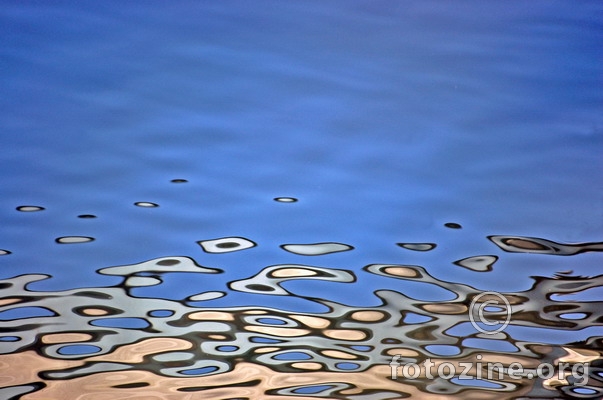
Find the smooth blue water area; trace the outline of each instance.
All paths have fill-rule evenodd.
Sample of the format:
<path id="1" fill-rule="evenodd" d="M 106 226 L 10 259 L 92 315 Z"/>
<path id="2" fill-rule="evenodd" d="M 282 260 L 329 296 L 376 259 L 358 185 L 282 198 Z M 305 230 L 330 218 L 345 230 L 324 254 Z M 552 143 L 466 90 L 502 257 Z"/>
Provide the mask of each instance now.
<path id="1" fill-rule="evenodd" d="M 338 369 L 343 370 L 354 370 L 359 368 L 359 365 L 355 363 L 347 362 L 343 362 L 341 363 L 337 363 L 336 366 Z"/>
<path id="2" fill-rule="evenodd" d="M 456 346 L 448 345 L 426 345 L 425 349 L 434 354 L 441 356 L 450 356 L 457 355 L 460 353 L 460 349 Z"/>
<path id="3" fill-rule="evenodd" d="M 7 321 L 21 319 L 41 317 L 51 317 L 56 316 L 56 313 L 48 309 L 40 307 L 17 307 L 4 311 L 0 312 L 0 321 Z"/>
<path id="4" fill-rule="evenodd" d="M 276 360 L 308 360 L 312 358 L 311 356 L 305 353 L 301 352 L 288 352 L 284 353 L 281 353 L 274 356 L 272 358 Z"/>
<path id="5" fill-rule="evenodd" d="M 286 321 L 274 318 L 260 318 L 256 320 L 258 321 L 257 322 L 261 324 L 272 325 L 284 325 L 287 323 Z"/>
<path id="6" fill-rule="evenodd" d="M 149 316 L 157 318 L 166 318 L 172 316 L 174 313 L 174 311 L 170 310 L 153 310 L 149 312 Z"/>
<path id="7" fill-rule="evenodd" d="M 182 374 L 187 375 L 204 375 L 218 370 L 218 367 L 212 366 L 209 366 L 200 368 L 193 369 L 180 371 Z"/>
<path id="8" fill-rule="evenodd" d="M 237 350 L 240 348 L 237 346 L 219 346 L 215 349 L 222 352 L 232 352 Z"/>
<path id="9" fill-rule="evenodd" d="M 268 343 L 272 344 L 277 343 L 281 343 L 282 341 L 277 339 L 273 339 L 261 337 L 251 337 L 250 340 L 251 342 L 258 343 Z"/>
<path id="10" fill-rule="evenodd" d="M 64 346 L 58 349 L 58 353 L 64 355 L 88 355 L 96 353 L 102 350 L 100 347 L 92 345 L 67 345 L 69 346 Z"/>
<path id="11" fill-rule="evenodd" d="M 410 312 L 406 313 L 403 320 L 405 324 L 418 324 L 433 320 L 433 318 L 431 317 L 426 316 Z"/>
<path id="12" fill-rule="evenodd" d="M 292 393 L 299 394 L 317 394 L 325 391 L 330 389 L 334 387 L 333 385 L 316 385 L 314 386 L 310 386 L 299 388 L 293 390 Z"/>
<path id="13" fill-rule="evenodd" d="M 243 278 L 260 267 L 280 262 L 314 262 L 279 249 L 279 244 L 333 241 L 354 245 L 355 250 L 328 258 L 354 271 L 375 262 L 427 265 L 438 279 L 458 279 L 484 289 L 517 290 L 529 288 L 529 277 L 571 268 L 578 274 L 591 275 L 597 259 L 588 253 L 569 260 L 506 254 L 485 239 L 490 233 L 542 237 L 562 242 L 599 241 L 603 230 L 603 157 L 602 29 L 600 1 L 583 1 L 578 4 L 537 0 L 524 3 L 407 1 L 363 2 L 354 1 L 252 2 L 237 0 L 229 2 L 83 2 L 21 2 L 2 5 L 0 12 L 0 93 L 0 143 L 4 154 L 0 159 L 0 247 L 13 253 L 0 258 L 2 278 L 30 272 L 51 274 L 53 279 L 33 285 L 46 290 L 115 285 L 116 278 L 96 276 L 95 269 L 170 255 L 188 255 L 207 265 L 231 269 L 228 278 Z M 238 235 L 259 243 L 257 248 L 226 254 L 205 254 L 195 241 Z M 480 253 L 504 256 L 489 274 L 480 274 L 451 265 L 453 261 Z M 433 252 L 419 253 L 398 248 L 396 242 L 437 242 Z M 94 236 L 95 242 L 57 245 L 55 238 L 68 235 Z M 45 210 L 33 213 L 15 211 L 18 205 L 41 205 Z M 299 198 L 297 203 L 276 203 L 278 195 Z M 158 208 L 134 207 L 137 201 L 157 202 Z M 442 227 L 448 221 L 462 224 L 460 231 Z M 93 219 L 77 218 L 84 213 L 98 216 Z M 188 183 L 171 183 L 179 177 Z"/>
<path id="14" fill-rule="evenodd" d="M 109 318 L 97 319 L 90 322 L 91 325 L 101 327 L 121 328 L 126 329 L 141 329 L 146 328 L 150 326 L 148 322 L 144 319 L 140 318 L 132 318 L 124 317 L 122 318 Z"/>

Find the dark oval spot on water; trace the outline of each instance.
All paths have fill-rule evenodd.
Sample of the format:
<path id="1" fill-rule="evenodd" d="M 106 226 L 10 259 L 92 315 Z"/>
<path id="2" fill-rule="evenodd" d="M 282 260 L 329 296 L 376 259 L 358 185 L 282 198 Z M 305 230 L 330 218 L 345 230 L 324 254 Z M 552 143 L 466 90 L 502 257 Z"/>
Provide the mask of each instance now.
<path id="1" fill-rule="evenodd" d="M 457 223 L 449 222 L 450 223 L 445 223 L 444 226 L 448 228 L 455 229 L 461 229 L 462 227 L 461 225 Z"/>
<path id="2" fill-rule="evenodd" d="M 174 311 L 170 310 L 153 310 L 148 313 L 149 316 L 159 318 L 163 318 L 172 316 L 174 313 Z"/>
<path id="3" fill-rule="evenodd" d="M 141 318 L 135 318 L 126 317 L 122 318 L 109 318 L 97 319 L 90 322 L 91 325 L 101 327 L 115 328 L 132 329 L 143 329 L 149 327 L 150 325 L 147 321 Z"/>
<path id="4" fill-rule="evenodd" d="M 52 311 L 45 308 L 39 307 L 19 307 L 0 312 L 0 321 L 5 321 L 23 319 L 29 318 L 50 317 L 57 316 L 57 314 Z"/>
<path id="5" fill-rule="evenodd" d="M 286 325 L 286 322 L 282 320 L 274 318 L 260 318 L 256 320 L 259 323 L 269 325 Z"/>
<path id="6" fill-rule="evenodd" d="M 214 372 L 218 370 L 218 367 L 214 366 L 208 366 L 206 367 L 198 368 L 189 370 L 185 370 L 179 371 L 181 374 L 188 375 L 203 375 L 208 374 Z"/>
<path id="7" fill-rule="evenodd" d="M 150 385 L 149 383 L 143 382 L 139 382 L 137 383 L 132 383 L 117 385 L 111 387 L 114 388 L 123 389 L 136 388 L 145 387 Z"/>
<path id="8" fill-rule="evenodd" d="M 341 362 L 343 363 L 338 363 L 334 366 L 337 368 L 341 370 L 354 370 L 359 368 L 359 365 L 355 363 L 347 362 Z"/>
<path id="9" fill-rule="evenodd" d="M 259 291 L 270 292 L 275 290 L 275 288 L 266 285 L 258 284 L 248 284 L 250 285 L 246 285 L 246 288 L 250 290 Z"/>
<path id="10" fill-rule="evenodd" d="M 315 386 L 308 386 L 300 388 L 298 388 L 292 391 L 292 393 L 299 394 L 317 394 L 326 391 L 335 387 L 334 385 L 317 385 Z"/>
<path id="11" fill-rule="evenodd" d="M 57 352 L 62 355 L 84 355 L 93 354 L 101 351 L 101 347 L 90 345 L 67 345 L 59 348 Z"/>
<path id="12" fill-rule="evenodd" d="M 156 265 L 166 266 L 170 266 L 175 265 L 180 263 L 180 261 L 175 259 L 164 259 L 166 260 L 161 260 L 157 262 L 156 261 Z"/>
<path id="13" fill-rule="evenodd" d="M 240 245 L 239 243 L 233 242 L 222 242 L 224 243 L 219 243 L 215 245 L 216 247 L 221 248 L 232 248 L 239 247 Z"/>
<path id="14" fill-rule="evenodd" d="M 81 214 L 83 215 L 78 215 L 78 218 L 87 219 L 92 219 L 97 218 L 97 216 L 90 214 Z"/>
<path id="15" fill-rule="evenodd" d="M 284 353 L 278 354 L 272 357 L 273 359 L 278 360 L 289 360 L 293 361 L 300 360 L 308 360 L 313 358 L 309 355 L 305 353 L 301 352 L 286 352 L 288 353 Z"/>
<path id="16" fill-rule="evenodd" d="M 91 298 L 109 300 L 113 298 L 111 295 L 102 292 L 92 291 L 81 291 L 73 294 L 75 296 L 87 297 Z"/>
<path id="17" fill-rule="evenodd" d="M 174 183 L 186 183 L 189 181 L 185 179 L 172 179 L 171 182 Z"/>

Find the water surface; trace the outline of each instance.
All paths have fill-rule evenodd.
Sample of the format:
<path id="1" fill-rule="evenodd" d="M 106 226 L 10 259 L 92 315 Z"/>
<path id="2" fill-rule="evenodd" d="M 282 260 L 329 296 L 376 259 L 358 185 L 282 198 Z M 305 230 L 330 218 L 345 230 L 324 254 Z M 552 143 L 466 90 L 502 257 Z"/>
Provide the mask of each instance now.
<path id="1" fill-rule="evenodd" d="M 0 190 L 0 354 L 1 398 L 134 398 L 310 398 L 383 399 L 407 397 L 518 398 L 601 397 L 601 389 L 603 193 L 600 176 L 603 171 L 602 8 L 596 1 L 519 3 L 411 1 L 402 2 L 308 1 L 108 3 L 22 2 L 1 6 Z M 587 387 L 562 379 L 390 379 L 390 359 L 400 354 L 406 362 L 519 362 L 532 369 L 539 363 L 591 363 Z M 502 292 L 514 311 L 510 325 L 498 335 L 483 335 L 470 324 L 468 307 L 482 291 Z"/>

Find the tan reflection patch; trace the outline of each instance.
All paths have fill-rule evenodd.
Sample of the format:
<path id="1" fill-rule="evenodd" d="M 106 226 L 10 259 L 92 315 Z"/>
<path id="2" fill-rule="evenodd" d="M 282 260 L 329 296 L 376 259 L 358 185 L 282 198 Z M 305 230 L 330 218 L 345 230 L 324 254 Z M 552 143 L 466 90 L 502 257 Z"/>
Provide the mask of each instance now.
<path id="1" fill-rule="evenodd" d="M 382 312 L 378 311 L 356 311 L 358 312 L 354 312 L 351 316 L 354 320 L 368 322 L 374 322 L 382 320 L 387 316 Z"/>
<path id="2" fill-rule="evenodd" d="M 83 314 L 93 316 L 99 316 L 106 315 L 110 312 L 106 311 L 108 310 L 93 308 L 82 309 L 81 312 Z"/>
<path id="3" fill-rule="evenodd" d="M 400 398 L 409 397 L 431 400 L 463 400 L 470 399 L 495 400 L 505 396 L 500 393 L 477 388 L 464 388 L 461 392 L 444 395 L 437 393 L 426 393 L 408 383 L 390 379 L 391 370 L 389 365 L 379 365 L 362 372 L 333 372 L 315 371 L 322 366 L 318 363 L 295 363 L 293 367 L 306 371 L 302 373 L 279 373 L 259 365 L 248 363 L 240 363 L 230 372 L 202 377 L 178 378 L 159 376 L 147 371 L 129 371 L 109 372 L 74 378 L 69 380 L 51 380 L 44 382 L 48 385 L 40 391 L 24 395 L 21 400 L 40 400 L 59 399 L 82 400 L 184 400 L 242 398 L 269 400 L 317 400 L 314 396 L 287 395 L 283 393 L 278 393 L 280 389 L 287 389 L 298 386 L 317 385 L 328 385 L 334 382 L 347 382 L 352 386 L 344 392 L 350 394 L 387 394 L 389 399 L 394 393 Z M 513 397 L 525 395 L 533 387 L 533 381 L 513 391 Z M 131 388 L 118 388 L 130 384 L 147 382 L 148 386 Z M 257 382 L 252 386 L 241 386 L 242 382 Z M 35 374 L 29 382 L 40 380 Z M 196 392 L 196 388 L 203 389 Z"/>
<path id="4" fill-rule="evenodd" d="M 192 320 L 210 320 L 214 321 L 218 320 L 225 321 L 234 321 L 234 317 L 233 317 L 232 313 L 221 312 L 215 311 L 201 311 L 199 312 L 195 312 L 190 314 L 189 313 L 187 317 Z"/>
<path id="5" fill-rule="evenodd" d="M 453 315 L 466 313 L 468 311 L 468 307 L 463 304 L 424 304 L 419 306 L 426 311 L 436 313 Z"/>
<path id="6" fill-rule="evenodd" d="M 162 352 L 178 350 L 187 350 L 192 348 L 192 343 L 182 339 L 172 338 L 150 338 L 137 343 L 123 346 L 115 350 L 113 353 L 101 355 L 88 358 L 87 361 L 98 361 L 123 362 L 131 364 L 142 363 L 144 356 Z"/>
<path id="7" fill-rule="evenodd" d="M 311 328 L 320 329 L 324 329 L 330 325 L 330 321 L 327 319 L 318 317 L 302 315 L 291 315 L 291 319 L 292 318 Z"/>
<path id="8" fill-rule="evenodd" d="M 300 369 L 309 370 L 320 370 L 323 366 L 319 363 L 309 362 L 299 362 L 291 364 L 292 367 Z"/>
<path id="9" fill-rule="evenodd" d="M 392 348 L 394 349 L 390 349 L 385 353 L 390 356 L 399 355 L 403 357 L 417 357 L 420 355 L 417 351 L 405 348 Z"/>
<path id="10" fill-rule="evenodd" d="M 272 271 L 270 275 L 273 277 L 278 278 L 303 277 L 314 276 L 318 274 L 314 271 L 310 270 L 301 268 L 283 268 Z"/>
<path id="11" fill-rule="evenodd" d="M 508 239 L 504 241 L 502 242 L 506 244 L 508 244 L 507 245 L 527 250 L 545 250 L 548 248 L 536 242 L 527 240 L 525 239 Z"/>
<path id="12" fill-rule="evenodd" d="M 22 301 L 21 299 L 17 298 L 3 298 L 5 299 L 0 299 L 0 306 L 1 306 L 18 303 Z"/>
<path id="13" fill-rule="evenodd" d="M 396 276 L 409 277 L 418 277 L 419 275 L 417 271 L 413 269 L 406 267 L 388 267 L 383 269 L 383 273 L 384 272 L 388 274 Z"/>
<path id="14" fill-rule="evenodd" d="M 39 373 L 43 371 L 59 369 L 66 369 L 84 365 L 83 361 L 44 358 L 40 356 L 33 351 L 27 351 L 18 353 L 0 355 L 0 386 L 17 386 L 40 381 Z"/>
<path id="15" fill-rule="evenodd" d="M 92 335 L 84 333 L 59 333 L 55 334 L 49 334 L 45 335 L 41 338 L 42 343 L 49 344 L 63 343 L 78 342 L 88 341 L 92 339 Z"/>
<path id="16" fill-rule="evenodd" d="M 563 350 L 565 350 L 568 354 L 558 359 L 559 362 L 580 363 L 587 363 L 603 358 L 603 354 L 597 351 L 588 349 L 572 349 L 562 346 Z"/>
<path id="17" fill-rule="evenodd" d="M 273 352 L 277 351 L 282 350 L 282 348 L 276 347 L 259 347 L 254 350 L 255 353 L 260 354 Z"/>
<path id="18" fill-rule="evenodd" d="M 332 350 L 325 350 L 320 353 L 328 357 L 338 359 L 355 359 L 359 358 L 356 355 L 348 353 L 342 351 Z"/>
<path id="19" fill-rule="evenodd" d="M 364 332 L 357 330 L 347 330 L 343 329 L 337 330 L 330 329 L 323 332 L 325 336 L 336 339 L 356 341 L 362 340 L 366 338 L 366 334 Z"/>

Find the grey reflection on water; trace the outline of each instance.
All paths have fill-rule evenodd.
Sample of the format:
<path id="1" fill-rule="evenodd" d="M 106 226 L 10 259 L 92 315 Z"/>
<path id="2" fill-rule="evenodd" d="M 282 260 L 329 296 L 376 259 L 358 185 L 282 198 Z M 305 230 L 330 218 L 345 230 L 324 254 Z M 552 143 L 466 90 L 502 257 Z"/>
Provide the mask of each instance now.
<path id="1" fill-rule="evenodd" d="M 63 236 L 65 237 L 60 237 L 55 239 L 56 242 L 62 244 L 67 244 L 86 243 L 95 240 L 94 238 L 85 236 Z"/>
<path id="2" fill-rule="evenodd" d="M 155 203 L 149 202 L 137 202 L 133 204 L 139 207 L 150 208 L 154 208 L 159 207 L 159 205 Z"/>
<path id="3" fill-rule="evenodd" d="M 45 208 L 44 207 L 36 206 L 19 206 L 16 208 L 18 211 L 27 212 L 33 212 L 45 210 Z"/>
<path id="4" fill-rule="evenodd" d="M 339 252 L 352 250 L 354 248 L 349 245 L 338 243 L 315 243 L 313 244 L 289 244 L 281 245 L 281 248 L 289 252 L 296 254 L 309 256 L 322 255 Z"/>
<path id="5" fill-rule="evenodd" d="M 495 262 L 498 260 L 498 256 L 488 255 L 481 256 L 474 256 L 465 258 L 454 262 L 454 264 L 464 267 L 473 271 L 480 272 L 484 272 L 491 271 Z"/>
<path id="6" fill-rule="evenodd" d="M 437 245 L 433 243 L 398 243 L 398 247 L 399 246 L 406 249 L 416 251 L 421 251 L 421 252 L 433 250 Z"/>
<path id="7" fill-rule="evenodd" d="M 205 252 L 210 253 L 225 253 L 243 250 L 257 246 L 253 241 L 240 237 L 227 237 L 225 238 L 216 239 L 201 241 L 197 242 L 202 248 Z"/>
<path id="8" fill-rule="evenodd" d="M 477 387 L 471 382 L 421 378 L 413 380 L 387 378 L 391 356 L 400 355 L 405 363 L 419 363 L 429 357 L 434 363 L 473 361 L 509 363 L 517 361 L 530 368 L 541 362 L 591 362 L 588 385 L 581 388 L 583 396 L 589 390 L 597 394 L 603 389 L 598 367 L 602 354 L 603 337 L 601 333 L 603 301 L 561 301 L 553 298 L 603 286 L 603 275 L 589 277 L 575 276 L 535 277 L 532 287 L 527 291 L 503 293 L 513 309 L 511 324 L 506 331 L 491 336 L 482 334 L 469 325 L 468 306 L 481 291 L 465 284 L 438 280 L 418 265 L 370 264 L 363 269 L 363 274 L 373 274 L 400 281 L 400 291 L 378 290 L 373 293 L 381 304 L 373 307 L 355 307 L 333 302 L 326 298 L 306 298 L 327 307 L 324 313 L 293 312 L 277 308 L 256 306 L 196 307 L 187 302 L 193 298 L 177 300 L 136 296 L 130 291 L 138 286 L 161 285 L 161 275 L 173 273 L 221 273 L 219 269 L 205 267 L 188 257 L 173 256 L 150 260 L 137 264 L 104 268 L 98 271 L 102 275 L 123 276 L 122 282 L 114 286 L 43 292 L 30 290 L 29 284 L 52 278 L 47 275 L 26 274 L 0 281 L 0 319 L 3 325 L 0 340 L 0 371 L 14 364 L 14 358 L 19 357 L 20 365 L 32 375 L 16 376 L 0 390 L 4 393 L 35 391 L 51 396 L 62 387 L 58 382 L 68 382 L 73 389 L 104 393 L 146 387 L 149 395 L 161 392 L 167 386 L 183 392 L 218 390 L 218 386 L 240 394 L 251 388 L 262 395 L 277 394 L 291 396 L 314 393 L 316 397 L 349 398 L 349 393 L 389 397 L 423 393 L 483 395 L 500 392 L 519 394 L 538 393 L 541 398 L 552 398 L 562 393 L 579 397 L 571 381 L 550 379 L 484 380 Z M 357 279 L 354 273 L 332 268 L 302 265 L 276 265 L 264 268 L 258 275 L 228 284 L 231 289 L 257 295 L 299 296 L 282 288 L 280 283 L 290 280 L 316 279 L 349 284 Z M 404 295 L 404 283 L 408 281 L 424 285 L 436 285 L 454 295 L 449 301 L 421 300 Z M 557 344 L 536 339 L 552 328 L 565 333 Z M 283 380 L 291 372 L 312 373 L 311 385 L 302 384 L 305 374 Z M 116 372 L 120 374 L 106 380 L 97 374 Z M 210 298 L 222 292 L 205 292 L 196 296 Z M 494 310 L 489 317 L 495 321 L 505 318 Z M 363 381 L 353 377 L 362 373 Z M 89 379 L 98 383 L 91 387 Z"/>

